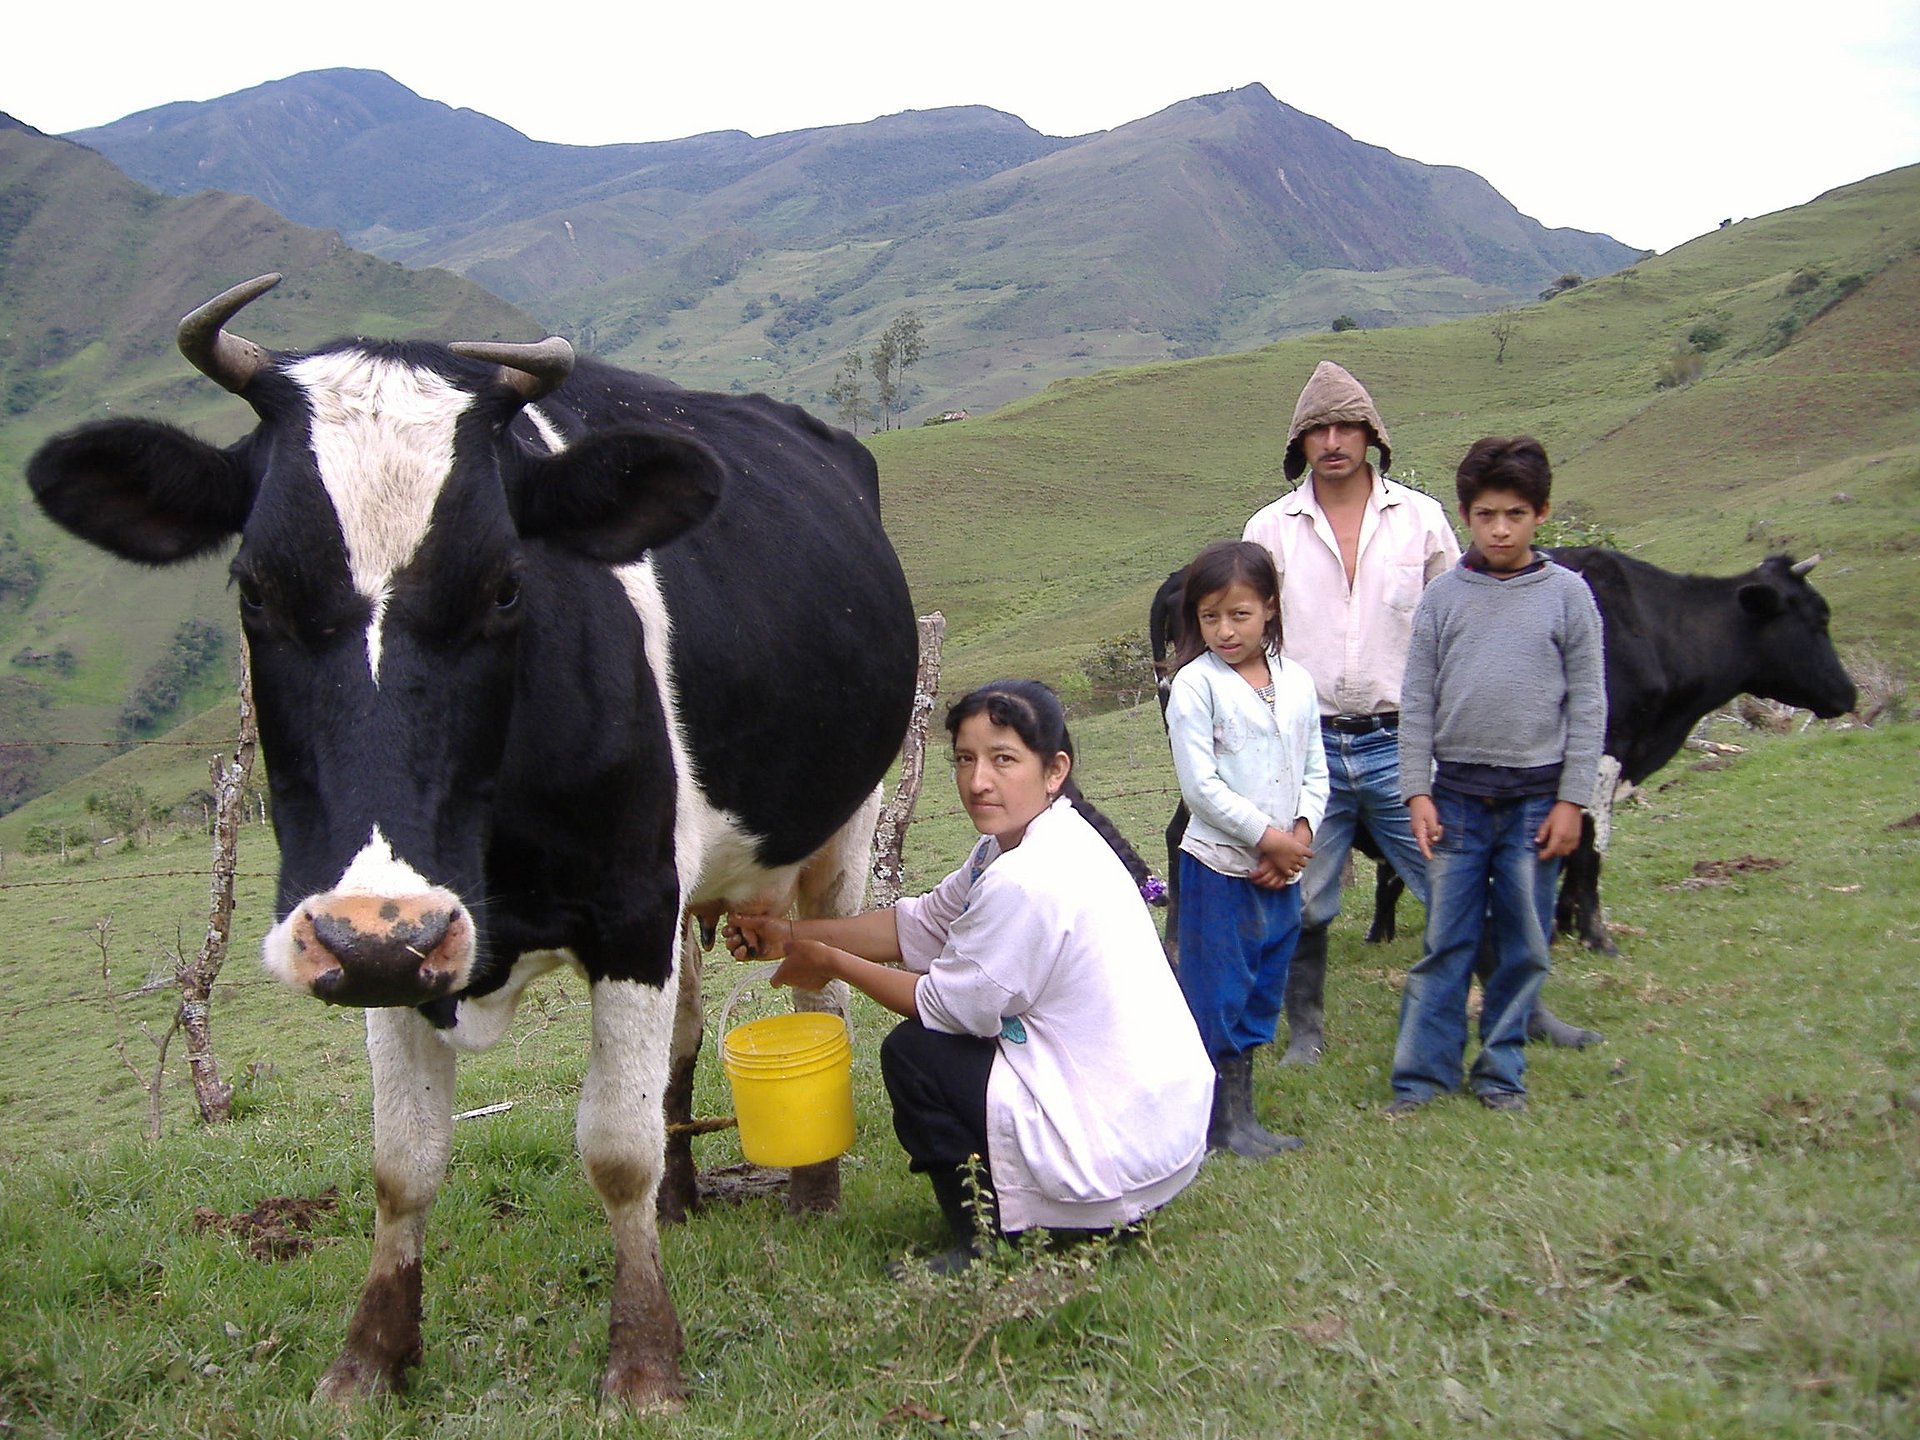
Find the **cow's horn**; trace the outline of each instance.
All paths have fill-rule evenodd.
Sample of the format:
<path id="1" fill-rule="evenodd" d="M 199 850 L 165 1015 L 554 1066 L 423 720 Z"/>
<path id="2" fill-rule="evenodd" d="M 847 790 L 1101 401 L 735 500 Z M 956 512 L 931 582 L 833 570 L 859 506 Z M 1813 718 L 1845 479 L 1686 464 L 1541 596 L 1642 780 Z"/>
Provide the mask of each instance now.
<path id="1" fill-rule="evenodd" d="M 512 344 L 488 342 L 456 342 L 448 348 L 467 358 L 494 363 L 501 367 L 500 379 L 528 401 L 536 400 L 554 390 L 569 377 L 575 362 L 575 351 L 564 338 L 551 336 L 536 344 Z"/>
<path id="2" fill-rule="evenodd" d="M 270 364 L 270 353 L 256 343 L 227 332 L 223 325 L 245 306 L 281 282 L 282 274 L 271 272 L 235 286 L 197 308 L 182 319 L 175 336 L 179 350 L 196 368 L 231 392 L 240 393 L 260 370 Z"/>
<path id="3" fill-rule="evenodd" d="M 1797 577 L 1803 577 L 1819 563 L 1821 556 L 1817 553 L 1805 559 L 1791 565 L 1790 570 L 1791 574 Z"/>

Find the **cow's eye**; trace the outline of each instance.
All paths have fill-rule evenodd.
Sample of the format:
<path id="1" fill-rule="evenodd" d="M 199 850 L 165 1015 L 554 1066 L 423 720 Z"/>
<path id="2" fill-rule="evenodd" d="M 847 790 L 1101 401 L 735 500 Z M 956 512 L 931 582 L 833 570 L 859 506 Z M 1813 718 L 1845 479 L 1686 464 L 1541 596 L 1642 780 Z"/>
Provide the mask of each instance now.
<path id="1" fill-rule="evenodd" d="M 236 586 L 243 609 L 249 613 L 258 613 L 263 609 L 264 603 L 257 585 L 248 578 L 241 577 L 236 579 Z"/>
<path id="2" fill-rule="evenodd" d="M 520 597 L 520 586 L 517 578 L 509 576 L 500 581 L 495 593 L 494 600 L 496 611 L 504 613 L 512 611 L 518 604 Z"/>

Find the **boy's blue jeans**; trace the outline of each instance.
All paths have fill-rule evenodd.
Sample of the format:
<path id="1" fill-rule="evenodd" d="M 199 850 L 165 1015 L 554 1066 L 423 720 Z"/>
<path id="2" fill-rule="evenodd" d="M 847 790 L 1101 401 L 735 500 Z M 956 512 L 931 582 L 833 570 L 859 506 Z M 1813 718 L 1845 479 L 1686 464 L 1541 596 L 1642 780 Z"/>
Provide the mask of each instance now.
<path id="1" fill-rule="evenodd" d="M 1490 925 L 1495 968 L 1485 982 L 1480 1027 L 1482 1048 L 1472 1067 L 1471 1084 L 1476 1093 L 1524 1092 L 1524 1045 L 1528 1018 L 1547 972 L 1559 860 L 1540 861 L 1534 837 L 1556 800 L 1553 794 L 1491 801 L 1436 787 L 1432 796 L 1444 833 L 1428 866 L 1429 903 L 1425 932 L 1425 957 L 1407 973 L 1391 1082 L 1395 1097 L 1425 1100 L 1460 1087 L 1467 1037 L 1466 1000 L 1484 929 Z"/>

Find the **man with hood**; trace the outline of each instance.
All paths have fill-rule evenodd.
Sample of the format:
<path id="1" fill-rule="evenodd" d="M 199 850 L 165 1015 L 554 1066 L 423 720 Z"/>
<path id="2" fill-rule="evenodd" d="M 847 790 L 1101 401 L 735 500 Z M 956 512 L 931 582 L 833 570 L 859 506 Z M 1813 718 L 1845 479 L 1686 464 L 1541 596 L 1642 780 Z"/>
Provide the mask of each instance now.
<path id="1" fill-rule="evenodd" d="M 1459 561 L 1460 547 L 1440 502 L 1388 479 L 1390 437 L 1367 390 L 1344 367 L 1322 360 L 1299 395 L 1288 434 L 1282 472 L 1289 481 L 1311 478 L 1256 513 L 1246 524 L 1242 539 L 1261 543 L 1272 553 L 1281 579 L 1282 653 L 1302 665 L 1315 680 L 1330 781 L 1330 798 L 1302 879 L 1302 932 L 1290 967 L 1285 997 L 1290 1041 L 1282 1064 L 1314 1064 L 1323 1049 L 1327 930 L 1340 908 L 1340 881 L 1359 824 L 1365 823 L 1384 855 L 1424 906 L 1428 897 L 1425 866 L 1400 795 L 1398 748 L 1400 690 L 1414 614 L 1425 585 Z M 1366 459 L 1369 446 L 1379 453 L 1378 470 Z"/>

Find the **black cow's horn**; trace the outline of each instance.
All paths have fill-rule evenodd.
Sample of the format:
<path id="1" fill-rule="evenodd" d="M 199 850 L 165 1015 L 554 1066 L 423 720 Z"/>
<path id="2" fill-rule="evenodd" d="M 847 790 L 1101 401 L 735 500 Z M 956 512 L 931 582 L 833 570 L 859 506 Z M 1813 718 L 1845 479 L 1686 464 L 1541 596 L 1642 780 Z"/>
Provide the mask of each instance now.
<path id="1" fill-rule="evenodd" d="M 1790 566 L 1790 573 L 1797 577 L 1804 577 L 1813 567 L 1819 563 L 1821 556 L 1817 553 Z"/>
<path id="2" fill-rule="evenodd" d="M 500 379 L 530 403 L 554 390 L 568 378 L 575 363 L 575 352 L 564 338 L 551 336 L 536 344 L 513 344 L 489 342 L 456 342 L 448 348 L 468 358 L 495 363 L 501 367 Z"/>
<path id="3" fill-rule="evenodd" d="M 182 319 L 175 336 L 179 350 L 199 370 L 231 392 L 240 393 L 260 370 L 270 364 L 270 353 L 254 342 L 226 332 L 223 325 L 245 306 L 281 282 L 282 274 L 269 273 L 235 286 L 197 308 Z"/>

